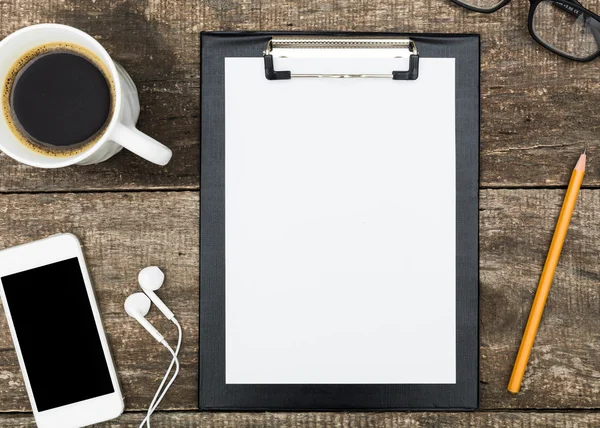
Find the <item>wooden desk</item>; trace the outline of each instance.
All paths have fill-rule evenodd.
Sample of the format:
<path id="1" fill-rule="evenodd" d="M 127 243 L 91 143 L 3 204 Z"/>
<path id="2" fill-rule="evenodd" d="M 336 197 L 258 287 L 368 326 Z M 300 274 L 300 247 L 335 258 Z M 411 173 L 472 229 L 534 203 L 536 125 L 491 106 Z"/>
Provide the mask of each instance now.
<path id="1" fill-rule="evenodd" d="M 140 268 L 154 263 L 165 268 L 168 280 L 160 293 L 183 325 L 182 374 L 163 402 L 154 426 L 285 427 L 494 426 L 498 427 L 600 425 L 600 190 L 599 131 L 600 61 L 584 65 L 564 60 L 539 47 L 529 36 L 526 24 L 528 1 L 516 0 L 495 15 L 473 14 L 444 0 L 339 0 L 335 1 L 193 0 L 0 0 L 0 34 L 1 38 L 23 26 L 43 22 L 58 22 L 75 26 L 94 35 L 129 72 L 138 85 L 142 107 L 139 127 L 174 149 L 173 162 L 161 169 L 125 152 L 100 165 L 50 171 L 28 168 L 0 154 L 0 249 L 59 232 L 73 232 L 82 239 L 126 399 L 126 415 L 104 426 L 137 426 L 169 361 L 168 355 L 122 308 L 126 296 L 138 290 L 136 275 Z M 481 303 L 481 411 L 470 413 L 197 413 L 199 150 L 199 31 L 204 30 L 333 30 L 482 33 L 481 225 L 480 229 Z M 572 166 L 585 144 L 589 149 L 588 170 L 521 393 L 515 397 L 505 390 Z M 32 426 L 33 419 L 4 314 L 0 315 L 0 427 Z M 148 318 L 173 341 L 176 331 L 154 308 Z"/>

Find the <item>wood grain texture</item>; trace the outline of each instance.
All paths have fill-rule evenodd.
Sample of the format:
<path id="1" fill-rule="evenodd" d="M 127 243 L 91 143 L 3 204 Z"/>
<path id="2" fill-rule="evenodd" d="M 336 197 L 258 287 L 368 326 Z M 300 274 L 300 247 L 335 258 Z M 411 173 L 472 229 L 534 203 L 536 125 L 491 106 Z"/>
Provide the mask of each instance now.
<path id="1" fill-rule="evenodd" d="M 481 408 L 486 409 L 554 409 L 600 407 L 600 315 L 600 268 L 597 248 L 600 213 L 594 210 L 600 203 L 600 190 L 583 190 L 578 202 L 542 324 L 520 395 L 513 396 L 506 391 L 506 386 L 564 192 L 558 189 L 490 190 L 481 191 Z M 0 224 L 0 247 L 4 248 L 61 231 L 73 232 L 82 238 L 111 344 L 114 352 L 129 410 L 143 409 L 147 405 L 168 361 L 168 356 L 135 322 L 124 315 L 122 305 L 127 295 L 138 290 L 135 277 L 141 267 L 155 263 L 166 268 L 168 280 L 160 294 L 178 316 L 185 330 L 182 374 L 164 403 L 163 409 L 197 409 L 198 197 L 196 192 L 135 193 L 114 193 L 14 195 L 0 195 L 0 213 L 5 220 Z M 28 411 L 28 404 L 5 319 L 2 314 L 0 323 L 0 411 Z M 154 309 L 149 319 L 174 340 L 174 330 Z"/>
<path id="2" fill-rule="evenodd" d="M 573 428 L 596 427 L 600 425 L 600 414 L 592 412 L 560 413 L 553 412 L 541 413 L 529 412 L 525 413 L 507 412 L 445 413 L 306 413 L 208 413 L 175 412 L 155 414 L 152 418 L 152 426 L 164 428 L 316 428 L 320 427 L 343 428 L 460 428 L 545 428 L 549 427 L 560 428 Z M 137 428 L 143 417 L 142 413 L 128 413 L 113 421 L 95 425 L 96 428 Z M 4 428 L 21 428 L 34 426 L 32 415 L 15 415 L 5 414 L 0 416 L 0 425 Z"/>
<path id="3" fill-rule="evenodd" d="M 190 192 L 0 194 L 0 249 L 59 232 L 73 232 L 82 239 L 126 399 L 127 411 L 145 409 L 168 364 L 168 355 L 121 309 L 126 296 L 138 290 L 135 278 L 140 268 L 154 263 L 165 268 L 168 279 L 161 293 L 185 328 L 181 376 L 160 407 L 174 411 L 155 415 L 156 426 L 173 427 L 388 427 L 395 426 L 418 427 L 580 427 L 600 425 L 600 415 L 595 412 L 514 412 L 519 409 L 600 409 L 600 260 L 598 256 L 600 189 L 582 191 L 520 395 L 513 396 L 505 390 L 562 200 L 563 190 L 535 189 L 482 190 L 480 223 L 481 309 L 481 408 L 501 412 L 452 413 L 213 413 L 178 412 L 197 409 L 198 217 L 198 193 Z M 538 46 L 527 33 L 527 1 L 516 1 L 493 15 L 470 13 L 446 0 L 281 0 L 0 0 L 0 39 L 23 26 L 44 22 L 57 22 L 72 25 L 93 34 L 130 73 L 138 85 L 142 107 L 139 127 L 174 150 L 173 162 L 161 169 L 125 152 L 100 165 L 46 171 L 20 165 L 0 153 L 0 193 L 112 190 L 196 190 L 199 186 L 199 32 L 203 30 L 321 30 L 480 33 L 482 48 L 482 83 L 481 185 L 490 188 L 565 186 L 580 149 L 587 144 L 590 156 L 584 186 L 600 186 L 600 167 L 594 162 L 600 125 L 596 111 L 600 86 L 598 61 L 584 65 L 564 60 Z M 0 314 L 0 412 L 26 412 L 30 409 L 4 315 Z M 0 427 L 34 426 L 30 414 L 4 414 L 0 416 Z M 154 308 L 148 318 L 174 342 L 176 333 Z M 115 422 L 101 426 L 138 426 L 142 413 L 128 413 Z M 600 12 L 600 0 L 590 0 L 585 5 Z"/>
<path id="4" fill-rule="evenodd" d="M 488 409 L 511 408 L 600 408 L 600 265 L 599 260 L 600 190 L 583 190 L 578 200 L 522 386 L 521 393 L 513 395 L 506 391 L 507 385 L 558 216 L 565 190 L 533 190 L 488 190 L 481 192 L 480 235 L 480 284 L 481 406 Z"/>
<path id="5" fill-rule="evenodd" d="M 158 294 L 175 313 L 184 330 L 184 338 L 180 359 L 182 367 L 180 376 L 173 386 L 173 393 L 166 396 L 163 408 L 178 409 L 197 409 L 197 374 L 199 246 L 199 204 L 197 192 L 132 193 L 0 195 L 0 248 L 6 248 L 61 232 L 72 232 L 81 239 L 103 319 L 119 375 L 128 410 L 146 409 L 170 361 L 170 354 L 159 344 L 134 320 L 126 315 L 123 308 L 124 301 L 131 293 L 140 291 L 136 275 L 144 266 L 157 265 L 164 269 L 167 279 Z M 4 313 L 0 311 L 0 411 L 30 411 L 29 404 Z M 176 343 L 177 333 L 175 327 L 154 307 L 147 318 L 165 335 L 171 344 Z"/>
<path id="6" fill-rule="evenodd" d="M 481 33 L 482 71 L 481 185 L 498 187 L 559 186 L 568 184 L 569 172 L 556 167 L 565 164 L 570 165 L 586 144 L 593 155 L 598 147 L 597 136 L 600 125 L 596 111 L 597 97 L 600 87 L 598 62 L 582 64 L 562 59 L 539 46 L 530 36 L 527 29 L 528 1 L 514 1 L 497 13 L 487 15 L 469 12 L 447 0 L 379 0 L 373 1 L 351 0 L 324 1 L 314 0 L 286 1 L 224 0 L 205 0 L 202 4 L 202 28 L 218 30 L 320 30 Z M 591 160 L 585 185 L 600 184 L 599 167 Z M 600 12 L 600 0 L 591 0 L 584 5 Z"/>
<path id="7" fill-rule="evenodd" d="M 587 144 L 592 157 L 598 145 L 596 138 L 600 125 L 596 112 L 596 102 L 600 87 L 598 63 L 580 64 L 561 59 L 538 46 L 529 36 L 526 22 L 529 2 L 515 1 L 497 13 L 489 15 L 468 12 L 446 0 L 383 1 L 339 0 L 325 2 L 314 0 L 287 0 L 275 2 L 263 0 L 98 0 L 94 1 L 12 0 L 0 2 L 0 37 L 26 25 L 42 22 L 60 22 L 81 28 L 99 39 L 117 61 L 123 64 L 138 84 L 142 105 L 140 128 L 170 146 L 176 156 L 167 168 L 155 167 L 129 153 L 124 153 L 105 163 L 92 167 L 75 167 L 54 171 L 41 171 L 20 165 L 4 156 L 0 156 L 0 169 L 4 172 L 0 185 L 2 192 L 113 189 L 146 189 L 197 188 L 198 182 L 199 136 L 199 30 L 323 30 L 480 33 L 482 37 L 482 98 L 481 181 L 484 186 L 502 187 L 561 186 L 568 182 L 568 174 L 562 173 L 556 166 L 570 161 Z M 599 168 L 591 161 L 586 185 L 600 185 Z M 600 10 L 599 0 L 585 3 L 593 9 Z"/>

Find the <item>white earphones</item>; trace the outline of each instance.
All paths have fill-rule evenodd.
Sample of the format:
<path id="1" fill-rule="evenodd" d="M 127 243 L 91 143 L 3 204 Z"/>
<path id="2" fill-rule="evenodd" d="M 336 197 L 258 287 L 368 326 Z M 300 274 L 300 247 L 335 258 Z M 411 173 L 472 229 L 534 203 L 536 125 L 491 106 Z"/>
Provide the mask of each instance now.
<path id="1" fill-rule="evenodd" d="M 169 309 L 155 293 L 164 283 L 165 275 L 158 267 L 154 266 L 143 268 L 138 275 L 138 281 L 142 289 L 159 310 L 163 313 L 168 320 L 172 320 L 174 316 L 173 312 Z"/>
<path id="2" fill-rule="evenodd" d="M 155 293 L 164 283 L 165 275 L 157 266 L 151 266 L 143 269 L 138 275 L 138 281 L 144 293 L 140 292 L 133 294 L 127 298 L 124 305 L 126 313 L 138 321 L 157 341 L 165 346 L 169 350 L 173 357 L 170 365 L 151 403 L 146 416 L 140 425 L 140 428 L 145 424 L 150 428 L 150 419 L 151 415 L 158 406 L 175 380 L 179 372 L 179 366 L 178 355 L 180 350 L 182 339 L 182 330 L 180 325 L 172 312 Z M 152 325 L 145 317 L 148 313 L 152 303 L 171 321 L 176 325 L 179 334 L 177 347 L 175 351 L 171 348 L 164 338 Z M 176 365 L 175 373 L 163 391 L 163 387 L 169 375 L 174 364 Z"/>
<path id="3" fill-rule="evenodd" d="M 146 294 L 139 292 L 131 295 L 126 299 L 124 307 L 127 314 L 137 320 L 159 343 L 163 343 L 164 338 L 152 325 L 145 317 L 149 311 L 152 303 Z"/>

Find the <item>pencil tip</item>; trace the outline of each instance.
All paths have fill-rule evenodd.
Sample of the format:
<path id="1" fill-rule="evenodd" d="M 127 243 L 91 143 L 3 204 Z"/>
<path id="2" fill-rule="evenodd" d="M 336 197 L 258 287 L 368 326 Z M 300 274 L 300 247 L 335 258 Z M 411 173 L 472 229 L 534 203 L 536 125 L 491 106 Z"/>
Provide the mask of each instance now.
<path id="1" fill-rule="evenodd" d="M 586 155 L 587 149 L 587 145 L 584 149 L 583 154 L 584 155 Z"/>
<path id="2" fill-rule="evenodd" d="M 581 154 L 575 167 L 576 170 L 580 170 L 583 171 L 585 170 L 586 162 L 586 154 L 584 150 L 584 153 Z"/>

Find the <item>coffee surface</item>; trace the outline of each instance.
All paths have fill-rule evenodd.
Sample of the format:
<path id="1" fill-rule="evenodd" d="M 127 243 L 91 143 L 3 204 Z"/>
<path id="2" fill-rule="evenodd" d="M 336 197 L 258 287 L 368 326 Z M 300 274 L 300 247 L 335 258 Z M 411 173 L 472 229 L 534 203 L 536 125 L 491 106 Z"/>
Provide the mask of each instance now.
<path id="1" fill-rule="evenodd" d="M 10 90 L 8 99 L 10 114 L 15 129 L 23 143 L 42 153 L 56 156 L 76 154 L 92 146 L 104 130 L 112 114 L 113 92 L 112 85 L 98 65 L 94 63 L 91 55 L 86 57 L 83 48 L 69 49 L 68 45 L 62 44 L 55 46 L 40 47 L 27 58 L 18 62 L 14 68 L 12 78 L 9 82 Z"/>

